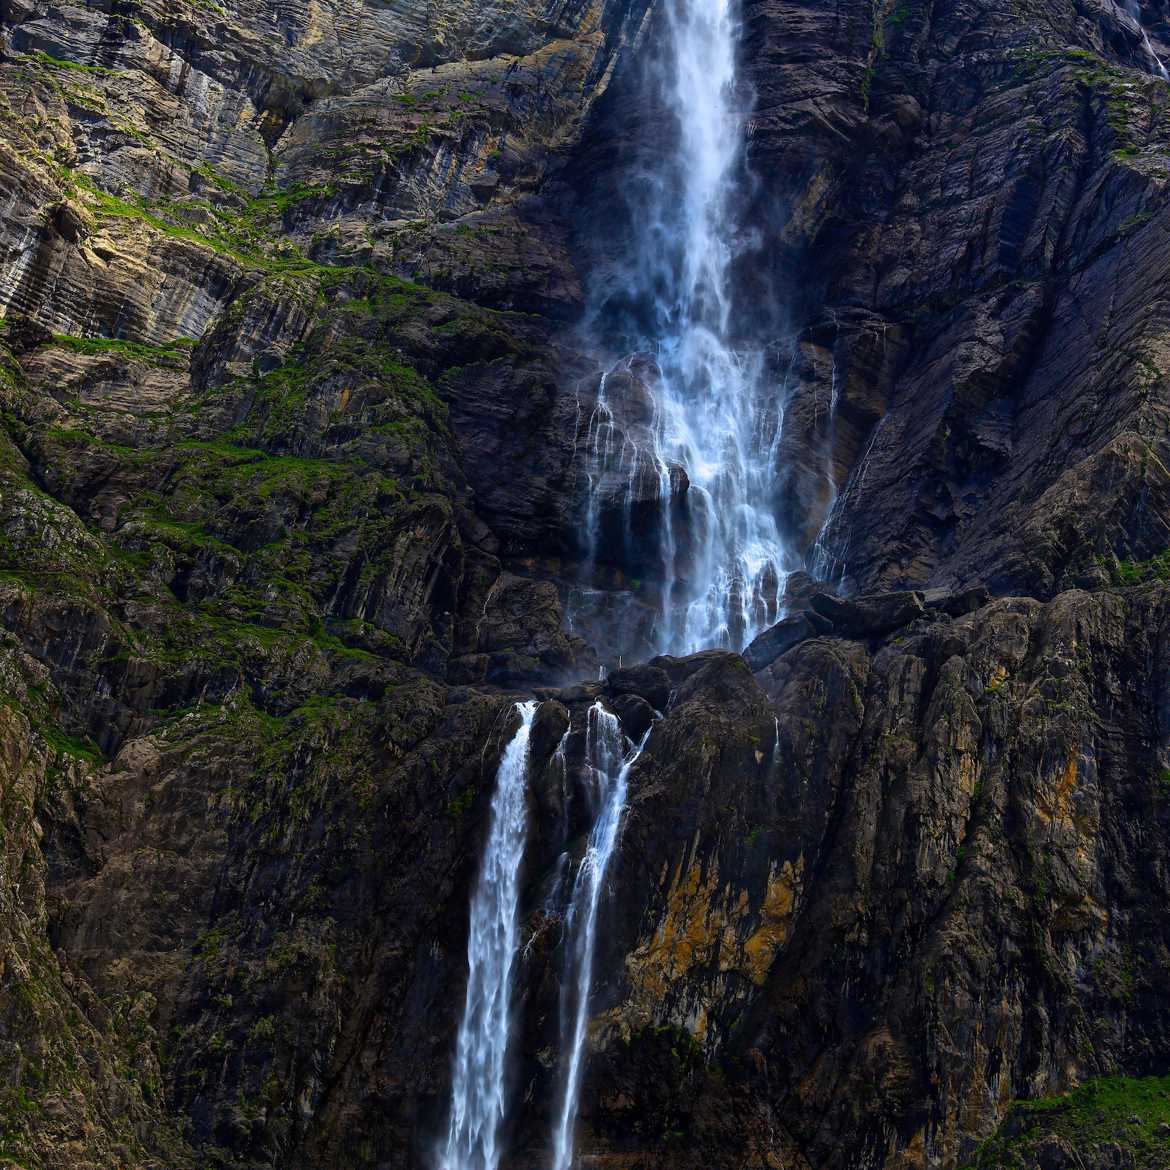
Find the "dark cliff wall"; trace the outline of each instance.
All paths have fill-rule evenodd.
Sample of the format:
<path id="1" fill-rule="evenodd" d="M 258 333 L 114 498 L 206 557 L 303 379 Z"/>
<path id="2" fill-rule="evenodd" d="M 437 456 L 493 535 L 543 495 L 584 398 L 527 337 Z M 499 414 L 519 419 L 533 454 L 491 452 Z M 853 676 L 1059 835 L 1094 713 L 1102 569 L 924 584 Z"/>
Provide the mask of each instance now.
<path id="1" fill-rule="evenodd" d="M 991 592 L 871 604 L 757 653 L 662 661 L 564 690 L 597 670 L 584 638 L 565 629 L 559 588 L 580 551 L 577 419 L 599 369 L 580 332 L 599 279 L 621 259 L 623 169 L 656 126 L 638 83 L 655 9 L 636 3 L 395 5 L 211 2 L 0 5 L 0 398 L 0 1160 L 41 1167 L 418 1167 L 442 1125 L 465 964 L 466 902 L 514 694 L 541 688 L 529 852 L 512 1165 L 546 1164 L 561 926 L 545 900 L 560 850 L 582 844 L 552 751 L 597 693 L 634 725 L 663 710 L 636 773 L 600 959 L 581 1147 L 616 1167 L 959 1167 L 1008 1119 L 982 1164 L 1036 1149 L 1043 1165 L 1161 1165 L 1163 1108 L 1117 1081 L 1088 1102 L 1023 1116 L 1012 1104 L 1111 1076 L 1170 1073 L 1166 853 L 1170 756 L 1166 298 L 1170 96 L 1133 21 L 1110 3 L 745 3 L 743 65 L 753 107 L 743 214 L 758 236 L 738 275 L 755 331 L 770 334 L 786 414 L 781 505 L 810 562 L 859 595 L 895 587 Z M 1144 14 L 1157 50 L 1168 13 L 1152 3 Z"/>
<path id="2" fill-rule="evenodd" d="M 1133 26 L 1108 6 L 1053 4 L 1015 7 L 911 4 L 876 6 L 869 20 L 839 29 L 799 6 L 758 6 L 760 119 L 753 143 L 760 166 L 775 158 L 799 194 L 787 232 L 797 246 L 792 262 L 814 297 L 803 318 L 810 331 L 798 404 L 817 392 L 825 367 L 834 368 L 842 399 L 832 454 L 846 501 L 829 529 L 827 548 L 859 585 L 986 582 L 998 590 L 1049 596 L 1063 588 L 1104 582 L 1099 558 L 1144 559 L 1166 547 L 1165 415 L 1160 383 L 1165 329 L 1161 297 L 1165 91 Z"/>

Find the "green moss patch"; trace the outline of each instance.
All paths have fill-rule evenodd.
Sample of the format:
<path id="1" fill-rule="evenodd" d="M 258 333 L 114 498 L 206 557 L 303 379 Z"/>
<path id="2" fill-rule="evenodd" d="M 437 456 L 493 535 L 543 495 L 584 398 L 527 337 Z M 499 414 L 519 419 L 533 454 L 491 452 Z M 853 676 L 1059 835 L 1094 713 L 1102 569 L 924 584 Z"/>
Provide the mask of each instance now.
<path id="1" fill-rule="evenodd" d="M 71 352 L 88 355 L 111 355 L 144 362 L 150 365 L 171 368 L 184 368 L 189 362 L 191 349 L 196 339 L 182 338 L 159 344 L 151 344 L 119 338 L 92 337 L 86 338 L 69 335 L 57 334 L 54 338 L 55 343 Z"/>
<path id="2" fill-rule="evenodd" d="M 1037 1147 L 1054 1136 L 1068 1144 L 1089 1164 L 1098 1164 L 1091 1159 L 1094 1146 L 1116 1145 L 1129 1153 L 1137 1170 L 1165 1166 L 1170 1158 L 1170 1077 L 1137 1078 L 1114 1076 L 1094 1080 L 1064 1095 L 1015 1103 L 997 1135 L 984 1144 L 967 1170 L 1022 1170 L 1035 1164 L 1032 1156 Z"/>
<path id="3" fill-rule="evenodd" d="M 1170 581 L 1170 549 L 1144 561 L 1123 560 L 1110 563 L 1108 567 L 1114 584 L 1121 586 L 1130 586 L 1143 584 L 1154 581 Z"/>

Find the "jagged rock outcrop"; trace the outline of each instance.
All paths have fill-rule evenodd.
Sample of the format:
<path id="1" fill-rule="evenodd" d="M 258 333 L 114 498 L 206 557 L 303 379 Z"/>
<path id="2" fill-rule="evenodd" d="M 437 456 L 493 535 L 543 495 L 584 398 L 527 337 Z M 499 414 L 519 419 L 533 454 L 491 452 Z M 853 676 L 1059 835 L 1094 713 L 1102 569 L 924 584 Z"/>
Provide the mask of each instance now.
<path id="1" fill-rule="evenodd" d="M 1097 558 L 1146 559 L 1166 546 L 1164 325 L 1159 296 L 1164 132 L 1160 114 L 1163 85 L 1122 8 L 1057 3 L 1025 15 L 965 3 L 943 13 L 913 3 L 852 10 L 842 27 L 818 21 L 815 6 L 750 4 L 755 37 L 749 55 L 759 98 L 751 149 L 760 166 L 780 165 L 792 179 L 793 213 L 777 231 L 775 251 L 806 303 L 795 319 L 809 323 L 795 355 L 785 454 L 795 515 L 804 516 L 818 500 L 837 498 L 821 543 L 820 565 L 866 590 L 898 585 L 983 584 L 1041 595 L 1103 580 Z M 759 218 L 768 216 L 771 184 L 761 188 Z M 817 407 L 833 394 L 840 400 L 835 417 Z M 806 453 L 820 442 L 820 464 Z"/>
<path id="2" fill-rule="evenodd" d="M 1166 1061 L 1159 905 L 1166 896 L 1162 872 L 1167 593 L 1157 586 L 1119 594 L 1068 593 L 1047 604 L 1005 598 L 964 617 L 922 616 L 876 646 L 830 634 L 799 644 L 755 678 L 732 656 L 715 657 L 683 681 L 638 766 L 621 861 L 606 1009 L 600 1013 L 588 1111 L 598 1144 L 629 1165 L 851 1164 L 858 1150 L 876 1150 L 890 1165 L 964 1164 L 998 1124 L 1005 1100 L 1039 1095 L 1110 1072 L 1161 1073 Z M 642 1070 L 640 1042 L 665 1028 L 675 1036 L 677 1091 L 665 1099 L 651 1072 L 661 1058 L 652 1041 Z M 693 1139 L 664 1149 L 664 1130 L 682 1130 Z"/>

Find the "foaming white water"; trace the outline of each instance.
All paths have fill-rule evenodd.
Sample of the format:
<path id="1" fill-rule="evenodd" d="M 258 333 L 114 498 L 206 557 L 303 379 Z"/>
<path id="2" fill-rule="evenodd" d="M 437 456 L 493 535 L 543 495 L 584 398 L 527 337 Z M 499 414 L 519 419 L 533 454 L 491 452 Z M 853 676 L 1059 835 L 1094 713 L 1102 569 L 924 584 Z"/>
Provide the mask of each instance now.
<path id="1" fill-rule="evenodd" d="M 662 173 L 647 184 L 632 274 L 631 299 L 652 306 L 653 323 L 641 343 L 658 368 L 644 383 L 653 400 L 650 453 L 614 439 L 613 417 L 604 381 L 589 438 L 590 481 L 593 486 L 629 466 L 632 501 L 639 467 L 646 482 L 657 480 L 662 516 L 656 532 L 662 585 L 659 623 L 653 640 L 661 652 L 686 653 L 713 646 L 741 647 L 778 618 L 778 603 L 790 558 L 778 528 L 774 507 L 775 443 L 782 420 L 775 389 L 765 381 L 762 352 L 737 340 L 736 308 L 732 294 L 732 269 L 741 249 L 731 207 L 743 169 L 744 119 L 736 107 L 736 23 L 730 0 L 666 0 L 665 13 L 669 44 L 654 84 L 678 127 L 677 148 L 658 161 Z M 682 469 L 689 483 L 684 506 L 672 509 L 672 487 L 683 479 L 671 469 Z M 591 501 L 589 520 L 597 540 L 597 504 Z"/>
<path id="2" fill-rule="evenodd" d="M 504 752 L 497 773 L 488 839 L 471 907 L 468 953 L 469 974 L 463 1015 L 458 1032 L 448 1133 L 439 1163 L 441 1170 L 496 1170 L 500 1162 L 499 1128 L 505 1112 L 505 1061 L 509 1038 L 512 973 L 517 949 L 520 869 L 527 835 L 526 794 L 531 729 L 538 703 L 531 701 L 516 704 L 522 723 Z"/>
<path id="3" fill-rule="evenodd" d="M 562 1029 L 561 1044 L 564 1062 L 564 1076 L 561 1102 L 555 1125 L 553 1170 L 570 1170 L 585 1047 L 599 908 L 606 874 L 619 837 L 620 825 L 626 802 L 628 775 L 645 742 L 629 749 L 618 719 L 598 702 L 589 709 L 586 733 L 586 765 L 585 780 L 599 809 L 576 877 L 568 913 L 566 967 L 562 988 Z"/>

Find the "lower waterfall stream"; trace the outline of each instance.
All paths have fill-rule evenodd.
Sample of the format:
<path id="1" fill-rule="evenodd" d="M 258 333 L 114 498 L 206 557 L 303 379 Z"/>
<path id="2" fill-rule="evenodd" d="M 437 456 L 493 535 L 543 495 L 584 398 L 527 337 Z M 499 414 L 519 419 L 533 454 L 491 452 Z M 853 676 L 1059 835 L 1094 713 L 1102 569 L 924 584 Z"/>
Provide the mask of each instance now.
<path id="1" fill-rule="evenodd" d="M 585 781 L 593 787 L 598 809 L 586 849 L 578 869 L 567 917 L 567 951 L 562 993 L 561 1051 L 565 1054 L 564 1084 L 554 1137 L 553 1170 L 569 1170 L 572 1163 L 573 1141 L 586 1036 L 597 932 L 598 911 L 607 871 L 620 835 L 620 823 L 625 808 L 628 774 L 640 754 L 649 732 L 632 748 L 624 735 L 618 718 L 597 702 L 589 709 L 586 736 Z"/>
<path id="2" fill-rule="evenodd" d="M 488 840 L 472 902 L 468 946 L 468 979 L 464 1009 L 458 1033 L 448 1133 L 440 1161 L 441 1170 L 496 1170 L 500 1162 L 499 1128 L 505 1114 L 506 1059 L 509 1036 L 513 969 L 517 952 L 519 908 L 519 877 L 527 836 L 526 800 L 532 727 L 538 703 L 529 701 L 516 705 L 522 723 L 505 750 L 497 772 Z"/>
<path id="3" fill-rule="evenodd" d="M 468 951 L 469 973 L 463 1013 L 458 1033 L 448 1133 L 438 1164 L 440 1170 L 496 1170 L 500 1163 L 499 1130 L 507 1112 L 506 1075 L 514 967 L 519 943 L 519 875 L 527 837 L 526 805 L 532 728 L 539 703 L 528 701 L 515 706 L 522 719 L 499 764 L 484 857 L 471 905 Z M 553 1170 L 570 1170 L 586 1039 L 600 906 L 608 869 L 619 840 L 630 773 L 649 735 L 649 729 L 636 746 L 624 735 L 618 718 L 597 701 L 587 711 L 582 782 L 594 814 L 583 857 L 579 863 L 567 909 L 560 1035 L 562 1085 L 553 1138 Z"/>

